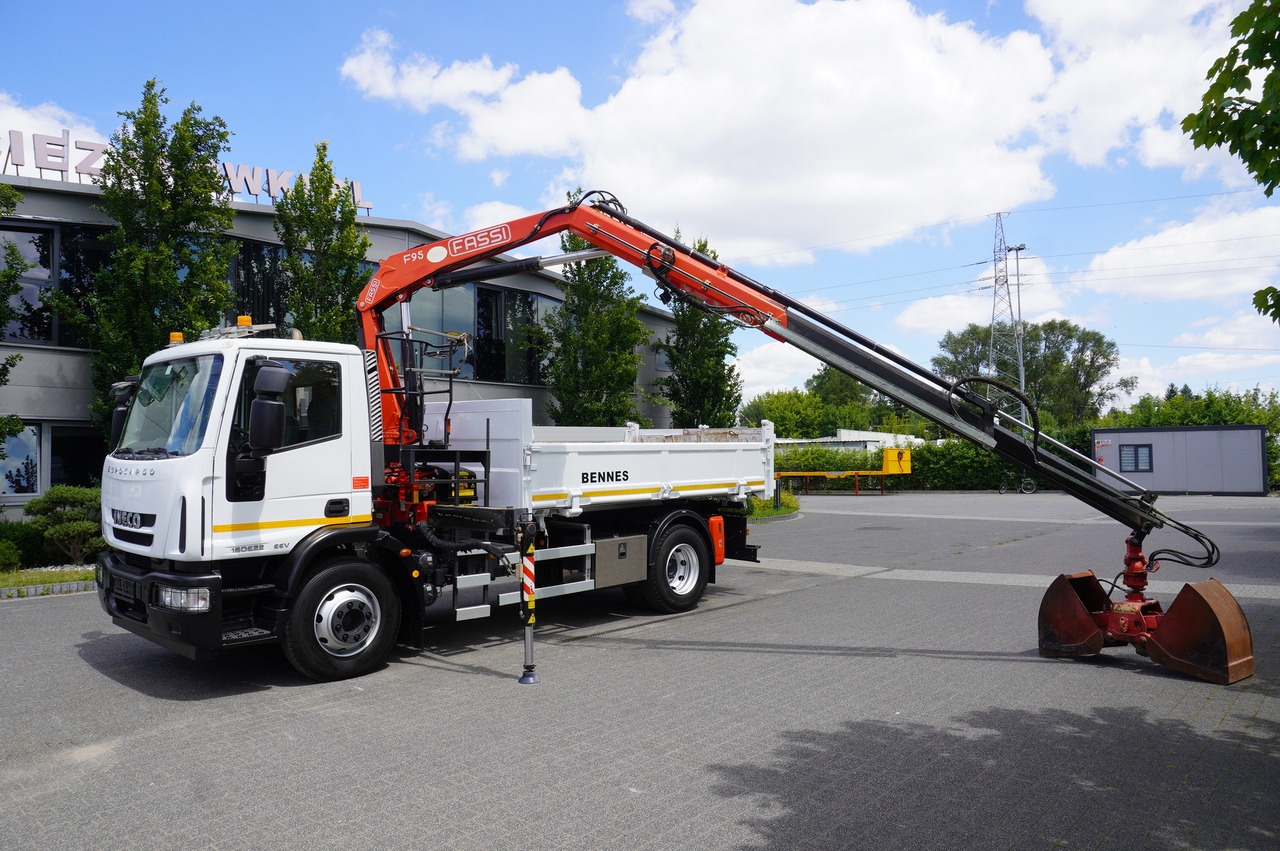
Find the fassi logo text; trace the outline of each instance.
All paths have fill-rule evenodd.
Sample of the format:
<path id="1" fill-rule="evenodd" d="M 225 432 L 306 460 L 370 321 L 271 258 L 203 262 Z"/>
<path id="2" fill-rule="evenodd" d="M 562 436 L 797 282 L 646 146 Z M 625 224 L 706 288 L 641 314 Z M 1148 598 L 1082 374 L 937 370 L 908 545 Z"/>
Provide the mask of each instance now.
<path id="1" fill-rule="evenodd" d="M 447 245 L 450 256 L 465 254 L 503 244 L 511 241 L 510 229 L 506 224 L 451 238 Z"/>

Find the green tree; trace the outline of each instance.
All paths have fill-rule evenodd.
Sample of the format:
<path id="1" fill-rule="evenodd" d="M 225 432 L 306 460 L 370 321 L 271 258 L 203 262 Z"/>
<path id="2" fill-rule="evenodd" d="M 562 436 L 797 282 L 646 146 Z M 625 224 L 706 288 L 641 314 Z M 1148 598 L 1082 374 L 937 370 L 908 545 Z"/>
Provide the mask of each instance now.
<path id="1" fill-rule="evenodd" d="M 746 424 L 756 428 L 766 419 L 772 422 L 777 436 L 788 438 L 815 438 L 821 436 L 824 414 L 824 407 L 821 399 L 811 392 L 795 389 L 767 391 L 744 404 L 740 418 Z"/>
<path id="2" fill-rule="evenodd" d="M 1269 196 L 1280 183 L 1280 74 L 1276 71 L 1280 56 L 1280 7 L 1272 0 L 1255 0 L 1232 21 L 1231 32 L 1235 40 L 1226 54 L 1213 62 L 1206 77 L 1210 85 L 1202 96 L 1201 109 L 1184 117 L 1181 125 L 1196 147 L 1209 148 L 1223 146 L 1239 158 Z"/>
<path id="3" fill-rule="evenodd" d="M 1063 426 L 1073 426 L 1097 418 L 1107 403 L 1136 386 L 1136 378 L 1125 377 L 1108 380 L 1120 361 L 1117 345 L 1099 332 L 1083 328 L 1065 320 L 1026 324 L 1023 338 L 1025 391 L 1041 415 L 1042 424 L 1053 423 Z M 959 332 L 947 332 L 939 342 L 941 353 L 930 360 L 935 373 L 952 380 L 982 373 L 989 349 L 990 327 L 971 324 Z"/>
<path id="4" fill-rule="evenodd" d="M 18 245 L 9 240 L 0 240 L 0 258 L 3 264 L 0 268 L 0 333 L 7 331 L 9 325 L 20 319 L 20 313 L 14 303 L 21 291 L 20 276 L 32 266 L 25 260 Z M 16 435 L 24 428 L 21 420 L 16 414 L 0 414 L 0 459 L 6 458 L 5 443 L 8 438 Z M 0 217 L 12 216 L 22 198 L 18 191 L 7 184 L 0 184 Z M 12 370 L 22 358 L 21 354 L 11 353 L 0 360 L 0 388 L 8 383 Z"/>
<path id="5" fill-rule="evenodd" d="M 316 143 L 316 156 L 309 175 L 301 176 L 276 204 L 275 231 L 282 241 L 281 283 L 284 304 L 294 327 L 307 339 L 341 342 L 354 342 L 356 330 L 356 301 L 369 276 L 362 265 L 371 242 L 357 222 L 355 199 L 345 185 L 336 183 L 327 151 L 327 141 Z"/>
<path id="6" fill-rule="evenodd" d="M 1196 147 L 1209 148 L 1224 146 L 1242 162 L 1247 170 L 1262 186 L 1269 197 L 1280 183 L 1280 47 L 1280 7 L 1272 0 L 1255 0 L 1232 21 L 1231 33 L 1235 40 L 1225 55 L 1214 62 L 1206 75 L 1209 85 L 1202 97 L 1200 110 L 1184 117 L 1181 126 Z M 1270 285 L 1255 292 L 1253 302 L 1259 313 L 1280 322 L 1280 290 Z"/>
<path id="7" fill-rule="evenodd" d="M 1064 320 L 1052 320 L 1040 325 L 1040 359 L 1052 368 L 1044 378 L 1048 411 L 1060 426 L 1069 427 L 1093 420 L 1100 416 L 1105 406 L 1124 392 L 1131 392 L 1137 385 L 1136 377 L 1122 377 L 1107 381 L 1119 363 L 1119 351 L 1116 344 L 1097 331 L 1082 328 Z"/>
<path id="8" fill-rule="evenodd" d="M 850 405 L 869 405 L 875 393 L 869 387 L 856 379 L 828 365 L 824 364 L 815 374 L 805 381 L 805 389 L 819 397 L 824 404 L 834 407 L 842 407 Z"/>
<path id="9" fill-rule="evenodd" d="M 665 354 L 672 375 L 656 379 L 655 385 L 671 409 L 672 425 L 677 428 L 695 428 L 700 425 L 726 427 L 733 424 L 741 401 L 742 381 L 731 359 L 737 354 L 737 347 L 731 340 L 735 325 L 720 316 L 706 311 L 682 299 L 678 299 L 671 305 L 676 328 L 666 339 L 654 343 L 653 349 Z M 718 256 L 709 246 L 706 237 L 700 237 L 691 247 L 714 259 Z"/>
<path id="10" fill-rule="evenodd" d="M 206 118 L 193 102 L 172 125 L 161 110 L 170 100 L 154 78 L 145 84 L 139 109 L 119 113 L 124 121 L 106 152 L 100 178 L 102 198 L 99 208 L 117 223 L 107 237 L 115 249 L 110 264 L 95 276 L 90 293 L 80 302 L 58 297 L 57 305 L 67 318 L 83 328 L 90 347 L 96 350 L 91 363 L 92 380 L 99 397 L 89 407 L 104 423 L 111 408 L 106 396 L 111 384 L 139 370 L 142 359 L 166 343 L 171 332 L 180 330 L 190 340 L 203 330 L 221 324 L 232 301 L 227 272 L 237 248 L 227 236 L 235 216 L 225 196 L 217 161 L 228 146 L 229 132 L 220 117 Z"/>
<path id="11" fill-rule="evenodd" d="M 876 395 L 870 388 L 844 373 L 825 364 L 805 382 L 805 389 L 819 398 L 824 406 L 821 434 L 834 435 L 838 429 L 868 430 L 873 426 L 873 407 Z"/>
<path id="12" fill-rule="evenodd" d="M 545 381 L 553 397 L 547 404 L 548 410 L 557 425 L 618 426 L 630 421 L 643 422 L 639 414 L 636 383 L 642 356 L 638 349 L 649 342 L 649 331 L 638 317 L 642 299 L 631 289 L 629 277 L 613 256 L 567 264 L 563 273 L 563 304 L 545 320 L 534 341 L 546 351 Z M 564 233 L 560 241 L 563 252 L 579 251 L 594 247 L 578 236 Z M 580 189 L 568 197 L 571 203 L 582 197 Z"/>

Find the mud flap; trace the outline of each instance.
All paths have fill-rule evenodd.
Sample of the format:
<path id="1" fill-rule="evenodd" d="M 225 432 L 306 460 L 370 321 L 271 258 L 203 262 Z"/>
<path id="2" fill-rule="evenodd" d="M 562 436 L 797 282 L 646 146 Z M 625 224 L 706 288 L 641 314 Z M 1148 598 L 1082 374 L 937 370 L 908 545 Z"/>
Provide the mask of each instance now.
<path id="1" fill-rule="evenodd" d="M 1090 613 L 1106 611 L 1108 604 L 1108 598 L 1092 571 L 1068 575 L 1064 574 L 1055 579 L 1042 599 L 1038 615 L 1039 651 L 1041 656 L 1054 657 L 1093 655 L 1102 651 L 1106 637 Z"/>
<path id="2" fill-rule="evenodd" d="M 1248 677 L 1255 673 L 1251 634 L 1247 620 L 1237 601 L 1216 579 L 1203 582 L 1184 585 L 1148 641 L 1147 650 L 1152 661 L 1207 681 L 1222 685 L 1227 685 Z"/>

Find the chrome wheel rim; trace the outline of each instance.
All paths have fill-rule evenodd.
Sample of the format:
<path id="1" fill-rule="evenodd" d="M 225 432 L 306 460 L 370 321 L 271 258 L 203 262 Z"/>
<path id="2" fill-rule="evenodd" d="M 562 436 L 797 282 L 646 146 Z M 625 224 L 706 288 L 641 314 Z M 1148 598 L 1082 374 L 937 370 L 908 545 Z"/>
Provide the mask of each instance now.
<path id="1" fill-rule="evenodd" d="M 333 589 L 321 602 L 317 608 L 314 621 L 315 635 L 320 647 L 328 654 L 337 657 L 347 657 L 357 654 L 366 648 L 377 636 L 381 620 L 381 609 L 376 596 L 366 587 L 356 584 L 346 584 Z"/>
<path id="2" fill-rule="evenodd" d="M 673 548 L 666 561 L 666 575 L 669 586 L 676 595 L 683 595 L 692 591 L 697 585 L 700 573 L 700 563 L 697 551 L 689 544 L 682 543 Z"/>

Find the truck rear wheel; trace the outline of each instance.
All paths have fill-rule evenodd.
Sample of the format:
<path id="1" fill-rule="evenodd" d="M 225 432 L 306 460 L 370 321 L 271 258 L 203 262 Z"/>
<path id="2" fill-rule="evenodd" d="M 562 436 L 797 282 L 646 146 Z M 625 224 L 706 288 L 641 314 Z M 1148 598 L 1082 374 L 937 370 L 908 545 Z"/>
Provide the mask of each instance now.
<path id="1" fill-rule="evenodd" d="M 400 605 L 390 578 L 367 562 L 355 558 L 331 563 L 321 568 L 306 581 L 290 613 L 285 629 L 283 647 L 287 660 L 303 674 L 316 680 L 338 680 L 366 674 L 384 662 L 395 644 L 400 622 Z"/>
<path id="2" fill-rule="evenodd" d="M 647 579 L 628 595 L 633 599 L 659 612 L 674 613 L 691 610 L 703 596 L 709 578 L 710 556 L 706 543 L 696 530 L 680 524 L 671 528 L 664 533 L 653 551 L 655 555 L 649 566 Z"/>

